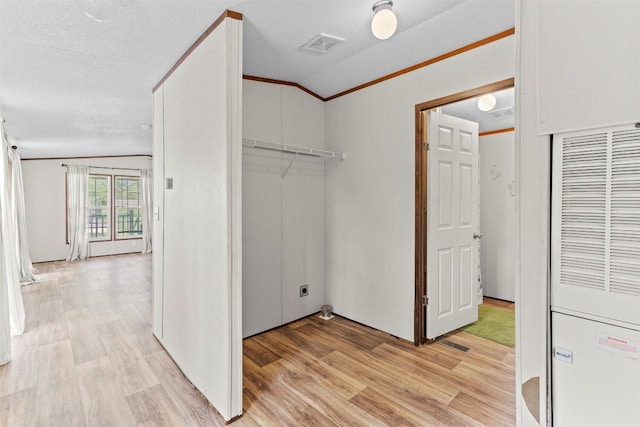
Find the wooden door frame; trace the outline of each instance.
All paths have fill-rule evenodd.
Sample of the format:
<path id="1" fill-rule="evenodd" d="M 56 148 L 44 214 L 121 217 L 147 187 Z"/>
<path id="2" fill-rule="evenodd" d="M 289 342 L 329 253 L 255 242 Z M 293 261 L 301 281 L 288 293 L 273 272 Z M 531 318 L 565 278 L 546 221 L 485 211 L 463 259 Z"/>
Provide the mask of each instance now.
<path id="1" fill-rule="evenodd" d="M 424 322 L 423 297 L 426 293 L 426 283 L 424 279 L 426 270 L 425 253 L 425 224 L 423 213 L 426 209 L 427 191 L 423 186 L 423 174 L 427 174 L 427 166 L 423 160 L 423 150 L 428 151 L 425 143 L 427 128 L 423 125 L 422 112 L 460 101 L 480 96 L 489 93 L 515 87 L 514 77 L 503 80 L 418 104 L 415 107 L 415 261 L 415 289 L 414 312 L 414 345 L 421 345 L 426 341 L 425 337 Z"/>

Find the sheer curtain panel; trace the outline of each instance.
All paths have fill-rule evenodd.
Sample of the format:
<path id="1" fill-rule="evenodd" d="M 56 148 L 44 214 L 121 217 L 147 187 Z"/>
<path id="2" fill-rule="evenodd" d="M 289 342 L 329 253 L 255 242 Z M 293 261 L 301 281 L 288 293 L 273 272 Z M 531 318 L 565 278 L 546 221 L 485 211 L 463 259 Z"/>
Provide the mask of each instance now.
<path id="1" fill-rule="evenodd" d="M 142 195 L 143 230 L 142 245 L 142 253 L 152 253 L 152 237 L 153 215 L 152 192 L 153 187 L 152 180 L 153 173 L 151 169 L 141 169 Z"/>
<path id="2" fill-rule="evenodd" d="M 9 176 L 9 149 L 2 121 L 0 118 L 0 131 L 2 142 L 0 152 L 0 284 L 0 334 L 0 363 L 9 361 L 1 355 L 10 355 L 10 341 L 7 341 L 6 330 L 8 325 L 10 335 L 19 335 L 24 332 L 25 320 L 25 315 L 20 285 L 17 256 L 15 249 L 14 227 L 12 217 Z"/>
<path id="3" fill-rule="evenodd" d="M 5 260 L 4 251 L 4 243 L 7 239 L 5 237 L 5 222 L 3 214 L 4 206 L 7 203 L 8 197 L 6 197 L 8 190 L 8 186 L 0 187 L 0 247 L 4 256 L 0 256 L 0 365 L 6 364 L 10 361 L 11 351 L 11 330 L 10 325 L 11 319 L 9 305 L 9 288 L 11 285 L 8 279 L 8 267 Z M 1 151 L 6 152 L 6 148 L 3 124 L 3 120 L 0 116 Z M 3 164 L 0 168 L 3 170 L 9 165 Z M 0 155 L 0 158 L 4 157 Z"/>
<path id="4" fill-rule="evenodd" d="M 6 279 L 6 266 L 4 261 L 4 257 L 0 257 L 0 272 L 2 273 L 0 279 L 0 359 L 0 365 L 4 365 L 10 361 L 11 351 L 11 339 L 10 318 L 10 314 L 8 296 L 8 283 Z M 0 227 L 0 240 L 2 240 L 2 227 Z"/>
<path id="5" fill-rule="evenodd" d="M 35 273 L 29 253 L 28 239 L 26 222 L 24 196 L 24 190 L 21 166 L 21 160 L 19 155 L 14 149 L 8 153 L 11 160 L 11 198 L 12 214 L 15 233 L 15 249 L 17 256 L 20 281 L 23 285 L 30 283 L 35 282 L 34 272 Z"/>
<path id="6" fill-rule="evenodd" d="M 67 165 L 68 210 L 69 214 L 69 240 L 70 246 L 67 261 L 78 259 L 85 259 L 89 257 L 89 241 L 88 218 L 88 184 L 89 170 L 88 166 L 80 165 Z"/>

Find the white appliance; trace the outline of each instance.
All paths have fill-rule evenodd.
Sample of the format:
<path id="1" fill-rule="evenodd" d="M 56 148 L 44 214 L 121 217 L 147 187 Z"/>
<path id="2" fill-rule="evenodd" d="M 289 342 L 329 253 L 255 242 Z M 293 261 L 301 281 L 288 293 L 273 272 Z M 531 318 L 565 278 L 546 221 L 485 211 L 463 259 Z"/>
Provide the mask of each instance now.
<path id="1" fill-rule="evenodd" d="M 553 151 L 551 304 L 552 368 L 551 372 L 553 425 L 561 427 L 616 426 L 640 426 L 640 129 L 632 125 L 554 135 Z"/>

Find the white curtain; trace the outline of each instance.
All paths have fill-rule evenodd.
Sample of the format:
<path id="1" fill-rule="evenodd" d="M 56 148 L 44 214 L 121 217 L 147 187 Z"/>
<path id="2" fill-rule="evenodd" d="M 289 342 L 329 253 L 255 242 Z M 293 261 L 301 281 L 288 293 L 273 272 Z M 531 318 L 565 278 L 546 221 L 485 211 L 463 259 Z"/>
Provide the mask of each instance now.
<path id="1" fill-rule="evenodd" d="M 30 283 L 35 282 L 34 274 L 36 271 L 33 267 L 29 252 L 24 199 L 24 191 L 20 155 L 14 150 L 9 150 L 9 156 L 12 165 L 11 170 L 11 198 L 12 216 L 15 233 L 15 249 L 17 256 L 20 280 L 23 285 Z"/>
<path id="2" fill-rule="evenodd" d="M 14 229 L 11 212 L 9 175 L 8 170 L 9 162 L 8 145 L 4 130 L 4 126 L 0 117 L 0 133 L 1 137 L 0 158 L 0 364 L 8 363 L 11 352 L 10 335 L 21 335 L 24 331 L 25 315 L 20 286 L 17 257 L 15 250 L 15 244 Z"/>
<path id="3" fill-rule="evenodd" d="M 152 230 L 153 220 L 152 187 L 152 178 L 153 174 L 151 169 L 142 169 L 141 172 L 142 194 L 143 201 L 142 206 L 143 222 L 142 253 L 151 253 L 152 249 Z"/>
<path id="4" fill-rule="evenodd" d="M 69 214 L 69 238 L 70 246 L 67 261 L 78 259 L 85 259 L 89 257 L 88 202 L 88 184 L 89 170 L 88 166 L 80 165 L 67 165 L 68 210 Z"/>
<path id="5" fill-rule="evenodd" d="M 5 263 L 4 256 L 0 256 L 0 261 L 0 365 L 6 364 L 10 361 L 11 351 L 11 336 L 10 319 L 8 283 L 6 279 L 6 273 L 7 267 Z M 2 228 L 0 225 L 0 241 L 4 240 L 3 237 Z"/>
<path id="6" fill-rule="evenodd" d="M 10 323 L 11 319 L 9 305 L 9 289 L 11 285 L 9 281 L 7 272 L 9 268 L 5 261 L 6 256 L 0 256 L 0 366 L 10 361 L 11 351 L 11 334 Z M 6 197 L 8 188 L 4 187 L 0 187 L 0 248 L 4 255 L 4 244 L 6 240 L 4 231 L 5 227 L 5 221 L 1 213 L 5 210 L 4 206 L 8 203 L 8 197 Z M 6 147 L 4 133 L 3 121 L 0 116 L 1 151 L 6 152 Z M 9 165 L 4 165 L 0 168 L 5 168 Z"/>

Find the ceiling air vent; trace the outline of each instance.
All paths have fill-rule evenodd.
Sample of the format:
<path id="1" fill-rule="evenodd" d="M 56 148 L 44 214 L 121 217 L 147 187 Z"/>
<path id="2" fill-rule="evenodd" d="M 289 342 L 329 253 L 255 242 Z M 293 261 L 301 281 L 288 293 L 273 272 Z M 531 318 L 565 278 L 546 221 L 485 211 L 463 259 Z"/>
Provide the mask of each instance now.
<path id="1" fill-rule="evenodd" d="M 314 37 L 302 47 L 302 49 L 318 53 L 325 53 L 336 46 L 346 41 L 345 39 L 321 33 Z"/>
<path id="2" fill-rule="evenodd" d="M 513 107 L 505 107 L 507 108 L 495 109 L 493 110 L 488 113 L 489 114 L 495 119 L 500 119 L 511 118 L 514 116 L 514 112 Z"/>

